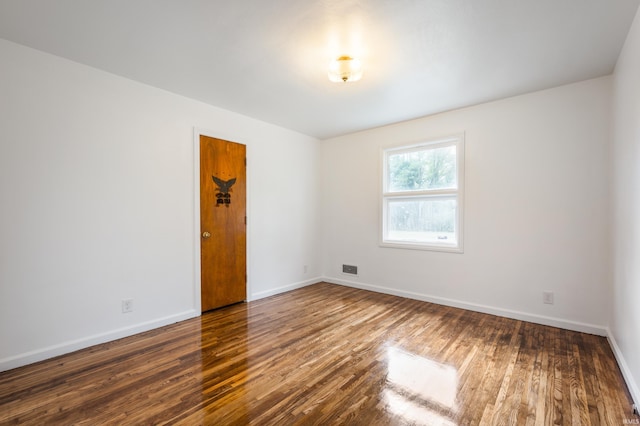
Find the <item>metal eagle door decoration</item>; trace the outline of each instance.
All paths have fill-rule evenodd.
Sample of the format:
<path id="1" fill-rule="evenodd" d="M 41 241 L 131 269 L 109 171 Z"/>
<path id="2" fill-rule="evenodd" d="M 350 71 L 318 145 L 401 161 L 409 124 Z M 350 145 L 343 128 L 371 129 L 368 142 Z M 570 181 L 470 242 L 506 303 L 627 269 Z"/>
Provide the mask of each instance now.
<path id="1" fill-rule="evenodd" d="M 219 192 L 215 194 L 216 198 L 216 208 L 223 204 L 229 207 L 231 200 L 231 193 L 230 195 L 231 188 L 236 181 L 236 178 L 233 178 L 227 181 L 221 179 L 214 176 L 211 176 L 213 180 L 218 187 L 217 189 Z"/>

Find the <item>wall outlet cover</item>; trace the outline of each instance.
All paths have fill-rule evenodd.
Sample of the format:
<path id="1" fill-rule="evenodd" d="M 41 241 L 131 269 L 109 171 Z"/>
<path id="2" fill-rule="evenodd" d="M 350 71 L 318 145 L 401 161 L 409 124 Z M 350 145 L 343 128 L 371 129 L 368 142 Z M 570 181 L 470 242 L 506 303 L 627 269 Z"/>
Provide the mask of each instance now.
<path id="1" fill-rule="evenodd" d="M 121 308 L 122 306 L 122 313 L 129 313 L 133 312 L 133 299 L 124 299 L 123 298 Z"/>

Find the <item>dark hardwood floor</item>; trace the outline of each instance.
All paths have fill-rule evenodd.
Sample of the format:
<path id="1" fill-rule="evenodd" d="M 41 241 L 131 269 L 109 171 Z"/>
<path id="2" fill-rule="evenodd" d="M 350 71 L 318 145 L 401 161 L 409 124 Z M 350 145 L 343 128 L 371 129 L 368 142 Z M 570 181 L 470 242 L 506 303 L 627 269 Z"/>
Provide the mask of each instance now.
<path id="1" fill-rule="evenodd" d="M 255 425 L 330 425 L 337 424 L 370 425 L 556 425 L 623 425 L 639 421 L 631 412 L 631 400 L 609 346 L 605 338 L 354 289 L 323 283 L 246 304 L 230 306 L 193 319 L 0 374 L 0 424 L 95 425 L 110 424 Z"/>

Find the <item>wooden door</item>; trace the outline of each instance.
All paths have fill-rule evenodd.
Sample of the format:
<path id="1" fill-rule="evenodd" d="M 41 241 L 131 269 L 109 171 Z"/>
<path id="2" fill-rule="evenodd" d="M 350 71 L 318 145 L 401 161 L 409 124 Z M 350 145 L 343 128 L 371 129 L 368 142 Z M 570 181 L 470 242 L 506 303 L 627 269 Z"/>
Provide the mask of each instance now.
<path id="1" fill-rule="evenodd" d="M 246 149 L 245 145 L 200 135 L 200 199 L 201 277 L 201 302 L 202 312 L 246 300 Z"/>

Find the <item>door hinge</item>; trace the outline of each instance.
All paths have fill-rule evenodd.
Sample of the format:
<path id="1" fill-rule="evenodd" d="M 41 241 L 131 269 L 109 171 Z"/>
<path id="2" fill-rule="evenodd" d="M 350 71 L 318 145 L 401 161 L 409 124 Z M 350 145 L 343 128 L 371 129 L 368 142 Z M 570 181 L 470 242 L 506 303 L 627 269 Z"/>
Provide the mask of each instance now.
<path id="1" fill-rule="evenodd" d="M 244 224 L 247 225 L 247 216 L 245 216 L 244 219 Z"/>

